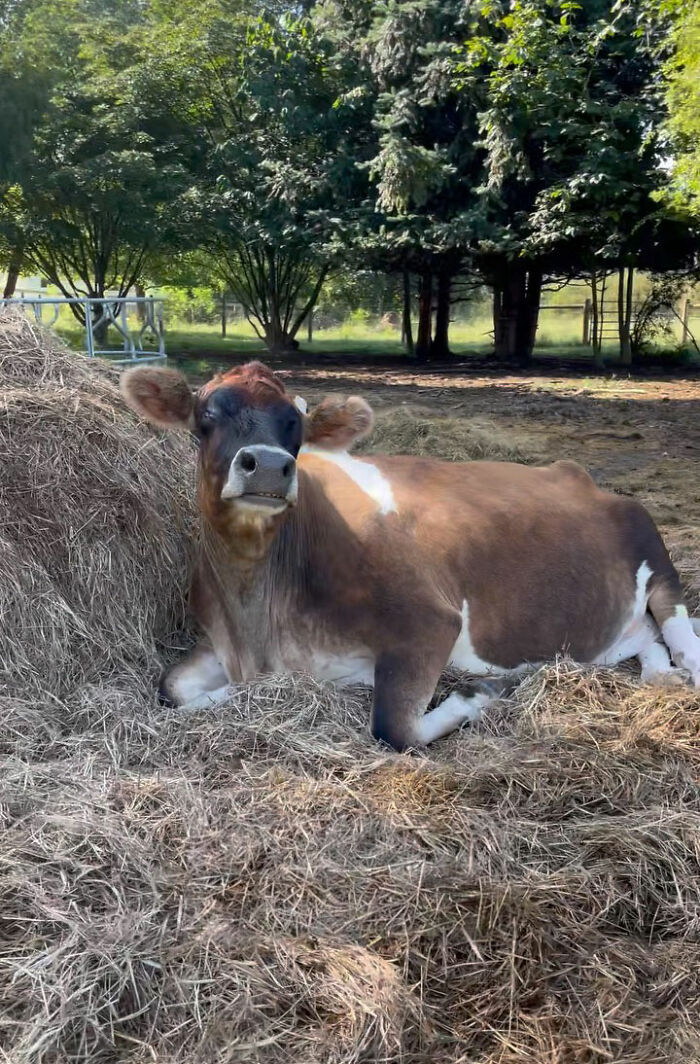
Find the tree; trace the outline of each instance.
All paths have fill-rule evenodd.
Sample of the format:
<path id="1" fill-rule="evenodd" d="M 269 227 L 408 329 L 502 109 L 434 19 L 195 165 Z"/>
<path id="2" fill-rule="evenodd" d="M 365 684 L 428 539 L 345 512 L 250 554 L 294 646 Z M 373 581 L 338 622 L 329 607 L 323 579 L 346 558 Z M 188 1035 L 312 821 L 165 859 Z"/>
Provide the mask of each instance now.
<path id="1" fill-rule="evenodd" d="M 192 239 L 208 248 L 223 282 L 245 309 L 250 322 L 272 352 L 283 352 L 296 345 L 295 337 L 314 306 L 333 257 L 342 244 L 337 238 L 343 224 L 342 207 L 359 178 L 349 133 L 354 111 L 339 99 L 339 86 L 343 86 L 342 63 L 308 18 L 284 11 L 271 19 L 226 0 L 215 0 L 189 13 L 182 5 L 161 18 L 148 47 L 154 57 L 147 70 L 158 95 L 170 95 L 173 116 L 197 150 L 190 153 L 190 188 L 187 207 L 192 223 Z"/>
<path id="2" fill-rule="evenodd" d="M 662 67 L 675 4 L 661 3 L 653 18 L 629 0 L 590 0 L 586 4 L 561 0 L 522 0 L 502 10 L 495 32 L 467 45 L 464 59 L 465 91 L 486 91 L 480 122 L 487 149 L 485 195 L 491 199 L 488 215 L 494 228 L 485 249 L 484 264 L 494 286 L 494 321 L 497 351 L 527 359 L 534 343 L 540 290 L 546 277 L 566 277 L 614 269 L 618 273 L 620 356 L 629 364 L 634 272 L 638 268 L 659 268 L 663 229 L 678 236 L 678 216 L 665 216 L 659 204 L 659 192 L 666 184 Z"/>
<path id="3" fill-rule="evenodd" d="M 687 0 L 686 4 L 673 4 L 678 14 L 673 35 L 673 53 L 667 64 L 669 121 L 675 155 L 674 182 L 676 192 L 681 201 L 691 209 L 695 215 L 700 215 L 700 0 Z"/>
<path id="4" fill-rule="evenodd" d="M 46 44 L 46 18 L 56 14 L 51 5 L 37 4 L 29 10 L 11 47 L 16 53 L 39 55 L 50 86 L 43 107 L 34 114 L 11 209 L 3 212 L 4 232 L 19 234 L 24 257 L 68 298 L 103 298 L 108 291 L 125 296 L 143 271 L 146 257 L 171 237 L 177 199 L 183 188 L 183 172 L 174 143 L 148 129 L 154 118 L 140 110 L 122 73 L 133 61 L 135 49 L 121 19 L 139 16 L 138 4 L 127 2 L 101 9 L 99 34 L 95 33 L 96 2 L 68 1 L 62 10 L 64 20 L 50 20 L 50 44 Z M 80 303 L 71 308 L 80 321 L 85 317 Z"/>
<path id="5" fill-rule="evenodd" d="M 418 329 L 415 350 L 420 359 L 449 357 L 449 328 L 454 278 L 468 265 L 474 234 L 479 228 L 476 188 L 479 183 L 483 152 L 477 143 L 477 113 L 472 101 L 460 92 L 450 69 L 452 52 L 472 32 L 475 17 L 469 6 L 455 0 L 398 0 L 376 9 L 376 17 L 368 24 L 361 7 L 359 15 L 354 42 L 365 67 L 365 93 L 372 98 L 378 144 L 368 170 L 375 184 L 376 211 L 363 242 L 374 255 L 379 252 L 390 269 L 418 274 Z"/>
<path id="6" fill-rule="evenodd" d="M 0 156 L 0 260 L 6 262 L 8 274 L 2 298 L 11 298 L 23 263 L 24 241 L 18 218 L 18 212 L 21 199 L 21 181 L 31 168 L 33 134 L 36 123 L 47 106 L 52 80 L 49 69 L 36 58 L 15 47 L 15 36 L 29 7 L 29 3 L 21 3 L 17 0 L 0 11 L 0 143 L 4 146 Z"/>

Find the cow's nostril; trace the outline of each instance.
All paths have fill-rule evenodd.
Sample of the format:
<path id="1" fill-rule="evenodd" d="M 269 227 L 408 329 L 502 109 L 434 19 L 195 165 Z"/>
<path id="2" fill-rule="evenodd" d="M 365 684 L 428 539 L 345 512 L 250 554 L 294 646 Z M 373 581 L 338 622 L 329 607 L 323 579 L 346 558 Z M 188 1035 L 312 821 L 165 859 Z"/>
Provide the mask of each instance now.
<path id="1" fill-rule="evenodd" d="M 286 478 L 290 477 L 292 472 L 292 464 L 289 462 L 284 465 L 282 471 L 282 475 Z"/>
<path id="2" fill-rule="evenodd" d="M 257 467 L 257 463 L 255 457 L 249 452 L 245 452 L 241 455 L 240 462 L 241 467 L 245 473 L 251 473 L 255 471 Z"/>

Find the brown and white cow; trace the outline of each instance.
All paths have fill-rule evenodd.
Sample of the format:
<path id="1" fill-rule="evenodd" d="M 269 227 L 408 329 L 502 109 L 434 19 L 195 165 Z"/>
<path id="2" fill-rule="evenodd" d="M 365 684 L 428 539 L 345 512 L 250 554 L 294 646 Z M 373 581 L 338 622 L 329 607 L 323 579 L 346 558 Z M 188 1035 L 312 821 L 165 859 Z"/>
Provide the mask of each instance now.
<path id="1" fill-rule="evenodd" d="M 346 448 L 371 427 L 371 412 L 364 400 L 329 401 L 305 418 L 278 377 L 260 363 L 252 363 L 213 379 L 194 396 L 184 376 L 167 369 L 138 368 L 123 376 L 123 392 L 130 406 L 158 426 L 191 431 L 199 441 L 199 501 L 202 523 L 201 549 L 191 594 L 192 608 L 208 638 L 163 680 L 163 693 L 177 705 L 196 707 L 221 701 L 234 685 L 265 673 L 307 672 L 321 680 L 374 685 L 371 734 L 398 749 L 429 743 L 478 716 L 490 697 L 483 688 L 471 697 L 453 693 L 435 709 L 426 711 L 442 671 L 448 663 L 477 676 L 497 675 L 568 652 L 577 661 L 611 665 L 636 656 L 648 681 L 682 677 L 679 668 L 700 687 L 700 640 L 683 604 L 679 579 L 651 517 L 639 503 L 601 491 L 581 467 L 566 460 L 541 468 L 498 462 L 451 463 L 418 457 L 353 457 Z"/>

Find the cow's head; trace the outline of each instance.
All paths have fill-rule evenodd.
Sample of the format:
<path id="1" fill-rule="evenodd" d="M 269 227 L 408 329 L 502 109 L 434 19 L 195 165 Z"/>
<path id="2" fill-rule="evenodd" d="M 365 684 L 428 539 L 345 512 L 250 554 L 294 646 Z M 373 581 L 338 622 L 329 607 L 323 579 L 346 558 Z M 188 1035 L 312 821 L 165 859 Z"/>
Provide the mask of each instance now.
<path id="1" fill-rule="evenodd" d="M 122 376 L 122 392 L 129 406 L 151 423 L 163 428 L 188 430 L 198 438 L 200 451 L 200 500 L 208 518 L 218 525 L 226 525 L 230 518 L 263 520 L 281 515 L 297 501 L 297 476 L 296 461 L 302 442 L 331 449 L 345 449 L 371 429 L 372 417 L 370 408 L 362 399 L 329 397 L 306 417 L 304 402 L 289 396 L 280 377 L 259 362 L 252 362 L 217 376 L 194 394 L 184 376 L 175 370 L 145 367 L 133 369 Z"/>

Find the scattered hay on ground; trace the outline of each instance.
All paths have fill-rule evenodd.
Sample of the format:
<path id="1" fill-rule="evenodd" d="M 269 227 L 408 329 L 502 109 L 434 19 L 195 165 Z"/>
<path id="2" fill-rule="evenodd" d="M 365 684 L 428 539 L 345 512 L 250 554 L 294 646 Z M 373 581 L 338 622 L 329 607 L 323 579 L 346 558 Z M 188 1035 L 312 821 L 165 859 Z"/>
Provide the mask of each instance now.
<path id="1" fill-rule="evenodd" d="M 502 435 L 487 425 L 475 425 L 472 421 L 456 417 L 436 417 L 434 412 L 415 409 L 398 408 L 388 411 L 377 411 L 374 429 L 367 441 L 356 449 L 361 451 L 392 454 L 411 454 L 444 458 L 454 461 L 485 460 L 526 462 L 536 460 L 535 456 L 527 454 L 514 442 L 505 440 Z"/>
<path id="2" fill-rule="evenodd" d="M 179 592 L 186 562 L 190 460 L 185 443 L 165 443 L 125 412 L 109 375 L 77 360 L 60 385 L 45 353 L 46 370 L 7 385 L 4 446 L 11 446 L 12 483 L 1 473 L 2 563 L 13 587 L 0 705 L 0 1001 L 0 1056 L 12 1063 L 239 1064 L 429 1064 L 608 1064 L 688 1063 L 700 1053 L 700 708 L 694 691 L 643 688 L 625 671 L 585 670 L 562 661 L 531 675 L 477 727 L 438 743 L 427 756 L 396 755 L 367 738 L 368 694 L 362 688 L 341 693 L 300 678 L 266 679 L 240 690 L 228 706 L 185 716 L 157 705 L 150 692 L 158 644 L 181 619 Z M 31 476 L 43 466 L 54 471 L 50 509 L 44 506 Z M 74 581 L 51 566 L 51 545 L 66 566 L 77 558 Z M 72 436 L 97 435 L 101 446 L 75 451 Z M 159 614 L 151 599 L 158 582 L 168 608 Z M 27 346 L 26 325 L 3 322 Z M 35 613 L 22 601 L 22 589 L 39 596 Z M 139 535 L 125 519 L 139 514 Z M 128 638 L 112 639 L 122 623 Z"/>

